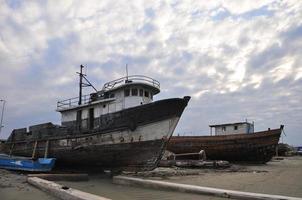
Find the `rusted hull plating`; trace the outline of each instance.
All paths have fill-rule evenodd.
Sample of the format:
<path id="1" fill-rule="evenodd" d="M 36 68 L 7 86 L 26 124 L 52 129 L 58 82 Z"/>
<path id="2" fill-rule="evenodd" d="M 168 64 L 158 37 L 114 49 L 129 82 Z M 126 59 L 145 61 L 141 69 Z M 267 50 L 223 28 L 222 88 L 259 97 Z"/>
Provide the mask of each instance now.
<path id="1" fill-rule="evenodd" d="M 18 141 L 17 137 L 11 136 L 5 145 L 5 149 L 6 153 L 16 155 L 42 157 L 46 154 L 57 159 L 58 164 L 94 166 L 100 166 L 101 168 L 110 169 L 114 168 L 118 170 L 138 171 L 151 170 L 157 166 L 165 148 L 176 126 L 181 115 L 190 98 L 182 99 L 171 99 L 159 101 L 147 105 L 129 109 L 122 112 L 132 112 L 128 114 L 111 114 L 111 124 L 97 129 L 90 132 L 88 131 L 82 133 L 69 131 L 64 134 L 57 134 L 50 136 L 58 130 L 54 129 L 47 129 L 48 134 L 43 134 L 44 129 L 38 139 L 32 137 L 26 140 L 22 139 Z M 135 113 L 140 116 L 144 116 L 137 119 L 135 128 L 128 127 L 126 122 L 131 122 L 133 117 L 131 113 Z M 121 115 L 125 117 L 121 119 Z M 122 119 L 125 123 L 121 123 Z"/>
<path id="2" fill-rule="evenodd" d="M 276 148 L 281 134 L 282 128 L 254 133 L 250 134 L 236 134 L 232 135 L 212 136 L 179 136 L 171 137 L 167 148 L 168 150 L 178 154 L 183 153 L 199 152 L 201 150 L 205 150 L 208 159 L 216 160 L 239 161 L 244 162 L 261 163 L 265 163 L 271 160 L 275 153 Z"/>
<path id="3" fill-rule="evenodd" d="M 99 167 L 103 169 L 111 169 L 131 171 L 141 171 L 152 170 L 157 166 L 163 151 L 167 142 L 164 138 L 159 140 L 147 141 L 140 142 L 126 143 L 120 143 L 104 145 L 85 145 L 77 149 L 73 149 L 71 146 L 67 146 L 63 147 L 59 142 L 55 141 L 50 142 L 51 149 L 48 156 L 56 157 L 60 166 L 66 166 L 89 167 Z M 22 150 L 15 149 L 14 154 L 17 155 L 24 155 L 31 156 L 32 152 L 32 147 L 33 143 L 28 145 L 29 148 L 25 148 Z M 40 141 L 36 154 L 38 156 L 43 156 L 45 151 L 45 143 Z"/>

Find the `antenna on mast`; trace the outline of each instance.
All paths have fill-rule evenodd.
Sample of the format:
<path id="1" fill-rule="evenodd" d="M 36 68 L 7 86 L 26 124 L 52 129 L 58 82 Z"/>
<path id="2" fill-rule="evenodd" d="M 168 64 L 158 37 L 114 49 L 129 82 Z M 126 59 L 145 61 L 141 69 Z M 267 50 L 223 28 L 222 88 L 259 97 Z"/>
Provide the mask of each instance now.
<path id="1" fill-rule="evenodd" d="M 128 64 L 126 64 L 126 79 L 128 82 Z"/>

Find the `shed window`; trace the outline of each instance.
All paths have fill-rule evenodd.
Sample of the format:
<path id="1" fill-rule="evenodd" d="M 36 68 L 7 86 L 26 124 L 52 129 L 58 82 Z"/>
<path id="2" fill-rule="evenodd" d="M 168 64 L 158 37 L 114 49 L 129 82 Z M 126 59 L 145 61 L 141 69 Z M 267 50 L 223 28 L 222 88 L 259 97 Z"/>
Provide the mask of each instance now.
<path id="1" fill-rule="evenodd" d="M 130 91 L 132 92 L 132 96 L 138 96 L 138 92 L 137 88 L 134 88 Z"/>
<path id="2" fill-rule="evenodd" d="M 143 96 L 143 89 L 139 89 L 139 96 Z"/>
<path id="3" fill-rule="evenodd" d="M 124 94 L 126 96 L 130 96 L 130 89 L 125 89 Z"/>
<path id="4" fill-rule="evenodd" d="M 238 126 L 234 126 L 234 130 L 238 130 Z"/>
<path id="5" fill-rule="evenodd" d="M 144 95 L 145 97 L 149 97 L 149 92 L 147 91 L 145 91 Z"/>

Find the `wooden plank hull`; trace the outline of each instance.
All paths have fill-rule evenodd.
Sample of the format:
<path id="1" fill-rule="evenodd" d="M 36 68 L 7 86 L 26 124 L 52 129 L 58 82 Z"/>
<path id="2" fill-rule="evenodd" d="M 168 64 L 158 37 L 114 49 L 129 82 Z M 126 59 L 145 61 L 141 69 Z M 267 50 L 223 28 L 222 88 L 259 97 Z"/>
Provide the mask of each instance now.
<path id="1" fill-rule="evenodd" d="M 182 153 L 187 153 L 198 152 L 201 150 L 205 150 L 208 159 L 217 160 L 237 161 L 257 163 L 265 163 L 269 161 L 274 156 L 276 147 L 278 143 L 281 134 L 282 128 L 278 129 L 270 130 L 248 134 L 236 134 L 232 135 L 210 136 L 176 136 L 171 138 L 168 145 L 167 149 L 172 152 L 177 154 Z"/>

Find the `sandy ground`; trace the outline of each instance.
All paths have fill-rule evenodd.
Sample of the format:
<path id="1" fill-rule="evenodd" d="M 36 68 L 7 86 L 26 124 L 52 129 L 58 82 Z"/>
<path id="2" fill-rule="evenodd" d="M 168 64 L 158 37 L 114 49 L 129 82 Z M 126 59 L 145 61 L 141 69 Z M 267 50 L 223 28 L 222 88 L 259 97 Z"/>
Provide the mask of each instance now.
<path id="1" fill-rule="evenodd" d="M 210 187 L 244 191 L 302 197 L 302 156 L 298 157 L 287 157 L 282 160 L 274 160 L 264 165 L 234 165 L 230 168 L 221 170 L 209 169 L 198 169 L 160 168 L 148 173 L 137 173 L 136 176 L 141 177 L 166 181 L 177 183 L 191 184 Z M 185 194 L 174 192 L 158 191 L 144 188 L 126 187 L 112 184 L 111 179 L 100 176 L 91 176 L 91 180 L 87 182 L 63 182 L 65 185 L 96 194 L 103 195 L 108 198 L 117 199 L 178 199 L 218 199 L 222 199 L 214 197 Z M 52 200 L 56 199 L 47 194 L 27 184 L 25 175 L 0 169 L 0 200 L 41 200 L 39 199 Z"/>
<path id="2" fill-rule="evenodd" d="M 218 170 L 205 172 L 198 175 L 190 176 L 174 176 L 169 178 L 166 181 L 177 183 L 191 184 L 196 185 L 210 187 L 251 192 L 262 193 L 291 196 L 298 197 L 302 197 L 302 156 L 298 157 L 288 157 L 283 160 L 274 160 L 264 165 L 251 165 L 241 166 L 238 171 L 232 172 L 228 172 L 224 170 L 220 171 Z"/>
<path id="3" fill-rule="evenodd" d="M 1 169 L 0 170 L 0 199 L 3 200 L 43 200 L 54 200 L 56 199 L 43 192 L 31 186 L 26 183 L 26 175 L 14 172 Z"/>

